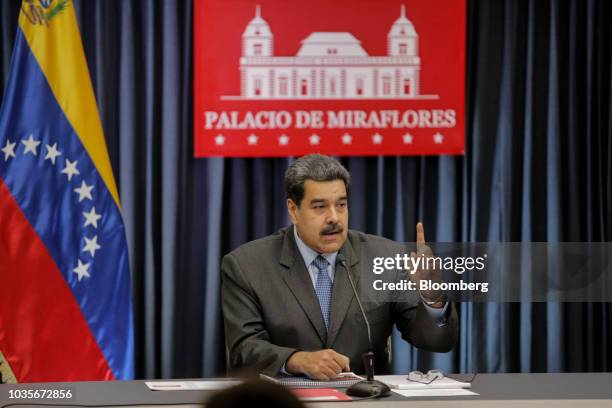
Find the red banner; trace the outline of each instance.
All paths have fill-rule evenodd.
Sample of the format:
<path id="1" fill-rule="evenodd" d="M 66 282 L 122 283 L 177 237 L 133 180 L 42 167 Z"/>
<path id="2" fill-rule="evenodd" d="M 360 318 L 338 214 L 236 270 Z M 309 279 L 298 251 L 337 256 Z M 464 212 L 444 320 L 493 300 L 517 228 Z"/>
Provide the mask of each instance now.
<path id="1" fill-rule="evenodd" d="M 229 157 L 296 156 L 314 152 L 336 155 L 401 155 L 464 154 L 465 59 L 466 0 L 312 0 L 307 2 L 292 0 L 196 0 L 194 5 L 195 123 L 195 157 L 225 156 Z"/>

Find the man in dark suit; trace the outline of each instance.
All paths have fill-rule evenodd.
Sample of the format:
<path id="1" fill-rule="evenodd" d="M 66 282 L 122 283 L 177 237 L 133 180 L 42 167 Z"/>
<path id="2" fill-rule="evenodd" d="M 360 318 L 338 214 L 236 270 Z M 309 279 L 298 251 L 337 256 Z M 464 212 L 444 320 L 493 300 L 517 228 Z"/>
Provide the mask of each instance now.
<path id="1" fill-rule="evenodd" d="M 222 264 L 222 302 L 230 366 L 233 370 L 248 369 L 274 376 L 280 374 L 303 374 L 315 379 L 330 380 L 343 371 L 364 372 L 361 356 L 368 348 L 366 329 L 347 277 L 349 270 L 359 287 L 358 267 L 363 253 L 392 241 L 348 229 L 350 174 L 338 161 L 328 156 L 307 155 L 290 164 L 285 176 L 288 210 L 293 225 L 267 237 L 244 244 L 224 257 Z M 417 347 L 438 352 L 448 352 L 456 343 L 458 328 L 456 311 L 452 302 L 447 302 L 445 293 L 405 291 L 397 301 L 365 303 L 364 307 L 371 326 L 373 348 L 377 357 L 376 373 L 389 372 L 387 341 L 394 323 L 405 340 Z M 417 226 L 417 252 L 411 256 L 432 256 L 425 242 L 423 227 L 419 222 Z M 409 276 L 414 282 L 422 279 L 441 280 L 441 271 L 421 270 Z"/>

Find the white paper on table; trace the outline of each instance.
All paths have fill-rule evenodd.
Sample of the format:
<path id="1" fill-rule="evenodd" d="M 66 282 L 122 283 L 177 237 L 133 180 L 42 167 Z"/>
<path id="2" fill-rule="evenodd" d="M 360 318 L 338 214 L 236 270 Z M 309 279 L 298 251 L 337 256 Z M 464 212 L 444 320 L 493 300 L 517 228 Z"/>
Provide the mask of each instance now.
<path id="1" fill-rule="evenodd" d="M 415 381 L 411 381 L 407 379 L 407 375 L 381 375 L 374 378 L 386 384 L 393 389 L 450 389 L 469 388 L 471 387 L 471 383 L 456 380 L 450 377 L 444 377 L 427 384 Z"/>
<path id="2" fill-rule="evenodd" d="M 221 390 L 243 383 L 239 380 L 220 380 L 216 381 L 145 381 L 145 383 L 149 389 L 156 391 L 166 391 L 189 390 Z"/>
<path id="3" fill-rule="evenodd" d="M 437 389 L 431 388 L 429 389 L 392 389 L 391 391 L 405 397 L 434 397 L 457 396 L 468 396 L 479 395 L 479 394 L 469 390 L 460 388 L 456 389 Z"/>

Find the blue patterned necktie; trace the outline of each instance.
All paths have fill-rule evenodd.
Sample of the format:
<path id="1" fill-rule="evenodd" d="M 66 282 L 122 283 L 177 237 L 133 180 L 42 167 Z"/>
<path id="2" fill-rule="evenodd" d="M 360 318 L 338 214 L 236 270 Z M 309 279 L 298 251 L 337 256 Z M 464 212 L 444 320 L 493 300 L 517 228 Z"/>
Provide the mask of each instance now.
<path id="1" fill-rule="evenodd" d="M 327 269 L 330 264 L 325 258 L 319 255 L 312 263 L 318 270 L 318 273 L 316 281 L 315 290 L 318 298 L 326 329 L 329 329 L 329 316 L 331 304 L 332 290 L 332 282 L 327 271 Z"/>

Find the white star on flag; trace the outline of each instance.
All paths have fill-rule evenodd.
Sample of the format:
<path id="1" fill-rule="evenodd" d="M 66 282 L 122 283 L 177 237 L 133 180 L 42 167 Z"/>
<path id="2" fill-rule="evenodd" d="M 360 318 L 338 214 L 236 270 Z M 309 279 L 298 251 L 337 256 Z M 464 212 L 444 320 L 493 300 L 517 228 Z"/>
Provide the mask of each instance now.
<path id="1" fill-rule="evenodd" d="M 378 133 L 377 133 L 373 135 L 372 138 L 374 144 L 381 144 L 383 139 L 383 137 Z"/>
<path id="2" fill-rule="evenodd" d="M 82 263 L 80 259 L 78 259 L 78 265 L 77 267 L 73 269 L 73 272 L 77 274 L 79 283 L 83 277 L 90 277 L 89 270 L 88 271 L 90 264 L 88 263 L 86 264 Z"/>
<path id="3" fill-rule="evenodd" d="M 289 141 L 289 137 L 287 135 L 283 134 L 278 139 L 279 144 L 282 145 L 288 145 Z"/>
<path id="4" fill-rule="evenodd" d="M 76 160 L 73 162 L 67 159 L 65 161 L 65 167 L 61 172 L 62 174 L 66 174 L 68 178 L 69 182 L 73 176 L 76 175 L 80 174 L 80 173 L 76 167 L 78 160 Z"/>
<path id="5" fill-rule="evenodd" d="M 217 145 L 223 145 L 225 141 L 225 138 L 221 133 L 214 138 L 216 146 Z"/>
<path id="6" fill-rule="evenodd" d="M 413 140 L 413 136 L 411 134 L 407 133 L 404 135 L 403 136 L 403 143 L 406 144 L 412 144 Z"/>
<path id="7" fill-rule="evenodd" d="M 345 144 L 351 144 L 352 142 L 352 136 L 350 134 L 346 133 L 342 136 L 342 143 Z"/>
<path id="8" fill-rule="evenodd" d="M 90 239 L 86 237 L 84 237 L 85 241 L 85 245 L 82 251 L 83 252 L 88 252 L 91 254 L 92 258 L 95 256 L 95 252 L 101 248 L 97 241 L 97 235 Z"/>
<path id="9" fill-rule="evenodd" d="M 5 162 L 7 161 L 9 157 L 10 157 L 16 158 L 15 151 L 16 142 L 11 143 L 7 138 L 6 146 L 1 149 L 5 156 L 4 155 Z"/>
<path id="10" fill-rule="evenodd" d="M 320 137 L 316 134 L 314 134 L 310 136 L 309 139 L 311 145 L 318 145 L 320 141 Z"/>
<path id="11" fill-rule="evenodd" d="M 79 194 L 79 202 L 83 202 L 81 201 L 86 198 L 90 200 L 94 199 L 93 198 L 91 192 L 94 188 L 93 185 L 87 185 L 87 183 L 83 180 L 80 187 L 79 188 L 75 188 L 74 191 Z"/>
<path id="12" fill-rule="evenodd" d="M 249 145 L 256 145 L 258 142 L 258 137 L 254 134 L 252 134 L 247 137 L 247 141 Z"/>
<path id="13" fill-rule="evenodd" d="M 444 136 L 441 133 L 437 132 L 437 133 L 433 135 L 434 142 L 437 144 L 439 144 L 443 143 Z"/>
<path id="14" fill-rule="evenodd" d="M 30 152 L 35 156 L 37 155 L 37 150 L 38 146 L 41 142 L 34 139 L 32 134 L 30 134 L 29 138 L 26 140 L 21 140 L 25 147 L 24 154 L 24 155 Z"/>
<path id="15" fill-rule="evenodd" d="M 96 213 L 95 211 L 95 207 L 92 207 L 89 213 L 85 212 L 82 213 L 83 215 L 86 219 L 84 226 L 85 228 L 89 225 L 93 225 L 94 228 L 97 228 L 98 224 L 97 223 L 98 221 L 101 217 L 101 215 Z"/>
<path id="16" fill-rule="evenodd" d="M 62 154 L 61 152 L 57 150 L 57 143 L 54 143 L 52 146 L 47 144 L 46 143 L 47 153 L 44 159 L 45 160 L 51 160 L 52 164 L 55 165 L 56 158 Z"/>

